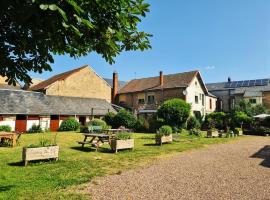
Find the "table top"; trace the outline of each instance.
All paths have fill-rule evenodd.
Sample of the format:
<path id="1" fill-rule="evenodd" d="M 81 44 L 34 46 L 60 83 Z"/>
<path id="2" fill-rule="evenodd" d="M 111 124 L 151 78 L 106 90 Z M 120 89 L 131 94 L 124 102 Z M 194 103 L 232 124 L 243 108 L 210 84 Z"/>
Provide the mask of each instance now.
<path id="1" fill-rule="evenodd" d="M 91 133 L 83 133 L 84 136 L 95 137 L 109 137 L 109 135 L 105 134 Z"/>
<path id="2" fill-rule="evenodd" d="M 0 132 L 0 136 L 9 136 L 16 135 L 16 133 L 8 132 Z"/>

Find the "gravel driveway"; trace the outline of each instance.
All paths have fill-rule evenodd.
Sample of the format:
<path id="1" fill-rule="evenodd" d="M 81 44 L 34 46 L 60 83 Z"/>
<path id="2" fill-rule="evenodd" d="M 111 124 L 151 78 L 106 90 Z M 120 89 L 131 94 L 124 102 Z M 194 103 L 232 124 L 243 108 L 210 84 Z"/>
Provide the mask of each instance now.
<path id="1" fill-rule="evenodd" d="M 263 199 L 263 200 L 270 199 L 270 137 L 250 137 L 234 142 L 225 144 L 211 145 L 206 148 L 182 153 L 169 159 L 163 159 L 159 162 L 151 166 L 134 170 L 127 171 L 119 175 L 112 175 L 96 179 L 94 184 L 91 182 L 88 189 L 93 199 L 103 199 L 118 200 L 123 199 L 127 200 L 148 199 L 154 200 L 173 199 L 177 200 L 182 199 L 203 199 L 207 200 L 228 199 L 252 199 L 256 200 Z"/>

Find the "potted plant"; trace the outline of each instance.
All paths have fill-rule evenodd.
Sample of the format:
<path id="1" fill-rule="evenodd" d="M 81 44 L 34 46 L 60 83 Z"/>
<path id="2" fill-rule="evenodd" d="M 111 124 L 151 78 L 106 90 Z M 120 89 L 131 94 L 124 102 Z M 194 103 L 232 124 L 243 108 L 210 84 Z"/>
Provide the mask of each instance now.
<path id="1" fill-rule="evenodd" d="M 156 133 L 155 138 L 156 144 L 161 145 L 164 143 L 171 143 L 172 141 L 172 128 L 170 126 L 166 125 L 165 125 L 161 127 L 160 126 L 158 133 Z"/>
<path id="2" fill-rule="evenodd" d="M 242 128 L 235 128 L 234 132 L 238 135 L 241 136 L 239 135 L 243 135 L 243 131 Z"/>
<path id="3" fill-rule="evenodd" d="M 115 151 L 116 154 L 118 150 L 123 149 L 133 149 L 134 147 L 134 139 L 131 138 L 131 134 L 126 132 L 119 132 L 121 133 L 117 133 L 115 137 L 111 139 L 110 144 L 111 147 L 113 151 Z"/>
<path id="4" fill-rule="evenodd" d="M 59 154 L 59 147 L 60 146 L 56 145 L 56 134 L 54 140 L 49 140 L 42 138 L 40 141 L 38 145 L 33 144 L 23 147 L 22 156 L 22 157 L 25 167 L 28 163 L 28 161 L 41 160 L 49 159 L 53 159 L 58 160 Z"/>
<path id="5" fill-rule="evenodd" d="M 207 137 L 219 137 L 219 133 L 217 129 L 213 128 L 212 128 L 208 130 L 207 131 Z"/>

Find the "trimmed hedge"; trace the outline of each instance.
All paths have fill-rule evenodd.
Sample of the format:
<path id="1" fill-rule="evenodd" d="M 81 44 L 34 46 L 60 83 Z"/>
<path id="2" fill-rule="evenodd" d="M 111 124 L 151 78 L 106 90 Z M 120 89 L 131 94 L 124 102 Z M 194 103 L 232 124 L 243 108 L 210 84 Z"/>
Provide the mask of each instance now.
<path id="1" fill-rule="evenodd" d="M 64 120 L 61 124 L 58 130 L 59 131 L 76 131 L 80 128 L 80 124 L 76 119 L 72 118 L 67 118 L 69 119 Z"/>

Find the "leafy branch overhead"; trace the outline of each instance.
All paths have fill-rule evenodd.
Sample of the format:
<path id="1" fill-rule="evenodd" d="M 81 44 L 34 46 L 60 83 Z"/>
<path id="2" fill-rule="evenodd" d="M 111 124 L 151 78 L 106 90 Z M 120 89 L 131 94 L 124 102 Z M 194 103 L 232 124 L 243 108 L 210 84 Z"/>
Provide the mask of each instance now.
<path id="1" fill-rule="evenodd" d="M 50 63 L 54 63 L 53 54 L 57 54 L 62 55 L 67 54 L 73 58 L 77 58 L 85 55 L 90 52 L 96 52 L 102 56 L 110 64 L 114 63 L 114 58 L 123 51 L 136 50 L 143 50 L 151 48 L 149 40 L 150 34 L 138 30 L 138 24 L 149 10 L 149 5 L 142 0 L 64 0 L 60 1 L 46 0 L 34 0 L 18 1 L 2 0 L 0 3 L 0 10 L 1 14 L 0 19 L 0 76 L 7 76 L 8 84 L 15 84 L 16 80 L 20 80 L 28 83 L 32 81 L 27 72 L 33 71 L 40 73 L 44 71 L 51 71 Z"/>

